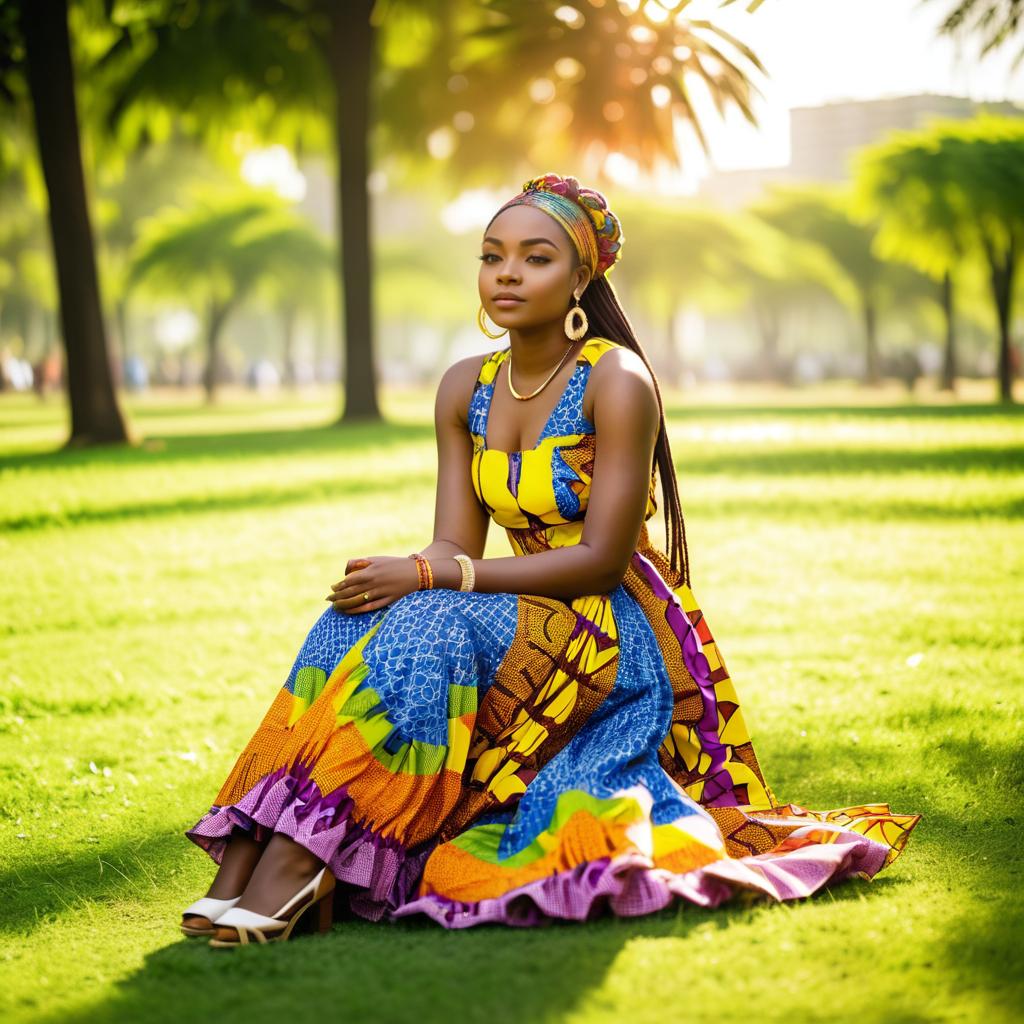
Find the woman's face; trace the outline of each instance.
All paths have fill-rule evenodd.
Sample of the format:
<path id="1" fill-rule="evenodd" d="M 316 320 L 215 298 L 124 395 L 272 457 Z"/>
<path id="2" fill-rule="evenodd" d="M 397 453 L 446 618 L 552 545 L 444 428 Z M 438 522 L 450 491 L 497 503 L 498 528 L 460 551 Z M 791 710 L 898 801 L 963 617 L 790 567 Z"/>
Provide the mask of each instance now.
<path id="1" fill-rule="evenodd" d="M 536 207 L 520 205 L 503 210 L 488 226 L 482 244 L 478 284 L 481 301 L 488 316 L 499 327 L 527 328 L 564 320 L 574 294 L 582 294 L 590 279 L 589 269 L 577 263 L 575 250 L 566 232 L 555 219 Z M 504 302 L 495 299 L 503 292 L 511 293 L 522 301 Z"/>

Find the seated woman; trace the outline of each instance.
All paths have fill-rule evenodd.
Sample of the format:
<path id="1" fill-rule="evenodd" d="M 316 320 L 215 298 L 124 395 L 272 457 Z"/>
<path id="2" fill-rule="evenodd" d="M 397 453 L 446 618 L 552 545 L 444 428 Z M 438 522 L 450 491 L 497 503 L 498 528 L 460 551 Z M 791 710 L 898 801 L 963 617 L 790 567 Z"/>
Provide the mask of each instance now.
<path id="1" fill-rule="evenodd" d="M 620 915 L 650 914 L 677 897 L 710 908 L 734 897 L 792 900 L 854 875 L 869 879 L 898 856 L 920 815 L 892 813 L 884 803 L 819 811 L 777 802 L 759 765 L 733 683 L 693 593 L 678 490 L 658 383 L 606 276 L 621 254 L 621 226 L 600 193 L 548 173 L 530 181 L 496 213 L 483 233 L 478 322 L 490 339 L 483 312 L 508 331 L 507 347 L 452 364 L 439 383 L 435 413 L 439 464 L 433 541 L 408 557 L 373 555 L 351 559 L 255 733 L 234 764 L 208 812 L 185 834 L 220 865 L 207 894 L 185 911 L 181 930 L 222 946 L 287 939 L 306 909 L 318 905 L 320 930 L 330 927 L 335 903 L 373 921 L 424 913 L 449 929 L 488 922 L 527 926 L 551 918 L 587 919 L 604 908 Z M 664 551 L 647 536 L 660 474 L 666 530 Z M 490 520 L 505 528 L 512 556 L 483 558 Z"/>

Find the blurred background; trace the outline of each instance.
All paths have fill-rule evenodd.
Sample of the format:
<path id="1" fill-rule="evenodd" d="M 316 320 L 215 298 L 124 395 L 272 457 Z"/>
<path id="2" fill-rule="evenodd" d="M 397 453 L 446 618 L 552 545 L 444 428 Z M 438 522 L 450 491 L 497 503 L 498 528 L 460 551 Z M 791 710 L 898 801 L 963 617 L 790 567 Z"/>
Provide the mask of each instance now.
<path id="1" fill-rule="evenodd" d="M 123 440 L 132 432 L 123 396 L 209 404 L 232 392 L 336 402 L 339 420 L 380 417 L 379 388 L 431 388 L 450 361 L 486 347 L 475 323 L 479 240 L 488 218 L 528 177 L 554 170 L 603 191 L 623 222 L 623 259 L 609 275 L 665 388 L 687 391 L 757 384 L 792 390 L 829 382 L 923 393 L 1010 401 L 1019 371 L 1024 211 L 1024 82 L 1019 0 L 865 0 L 856 4 L 798 0 L 573 0 L 247 0 L 50 0 L 0 5 L 0 389 L 69 405 L 67 440 L 76 445 Z"/>

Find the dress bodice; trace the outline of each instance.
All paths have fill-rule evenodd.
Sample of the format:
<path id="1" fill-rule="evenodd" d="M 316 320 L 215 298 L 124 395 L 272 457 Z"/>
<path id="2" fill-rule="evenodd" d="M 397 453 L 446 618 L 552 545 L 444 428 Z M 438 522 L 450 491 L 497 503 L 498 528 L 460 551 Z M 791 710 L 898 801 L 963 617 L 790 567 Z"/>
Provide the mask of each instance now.
<path id="1" fill-rule="evenodd" d="M 605 352 L 621 344 L 602 337 L 589 338 L 577 355 L 575 369 L 533 448 L 508 452 L 486 446 L 488 420 L 498 369 L 509 353 L 509 347 L 487 354 L 477 377 L 468 409 L 468 428 L 474 443 L 471 465 L 472 482 L 477 498 L 494 521 L 506 529 L 516 555 L 541 547 L 561 547 L 579 542 L 590 493 L 597 439 L 596 428 L 583 413 L 583 397 L 592 368 Z M 644 522 L 656 513 L 656 472 L 652 469 Z M 531 543 L 520 543 L 528 533 Z"/>

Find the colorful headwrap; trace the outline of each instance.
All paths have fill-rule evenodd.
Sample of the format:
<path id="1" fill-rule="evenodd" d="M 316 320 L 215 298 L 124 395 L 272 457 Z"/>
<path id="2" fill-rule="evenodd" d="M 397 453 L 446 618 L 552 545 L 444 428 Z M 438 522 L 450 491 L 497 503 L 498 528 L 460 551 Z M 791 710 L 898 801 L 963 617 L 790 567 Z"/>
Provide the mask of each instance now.
<path id="1" fill-rule="evenodd" d="M 543 209 L 561 224 L 573 242 L 582 263 L 590 268 L 593 277 L 606 275 L 617 260 L 623 239 L 619 221 L 608 208 L 606 199 L 600 192 L 582 187 L 574 176 L 563 178 L 551 172 L 529 180 L 524 184 L 522 192 L 502 206 L 494 217 L 511 206 L 530 205 Z"/>

